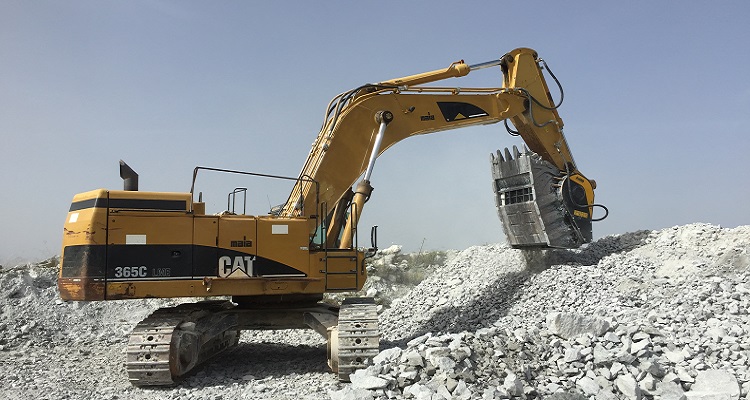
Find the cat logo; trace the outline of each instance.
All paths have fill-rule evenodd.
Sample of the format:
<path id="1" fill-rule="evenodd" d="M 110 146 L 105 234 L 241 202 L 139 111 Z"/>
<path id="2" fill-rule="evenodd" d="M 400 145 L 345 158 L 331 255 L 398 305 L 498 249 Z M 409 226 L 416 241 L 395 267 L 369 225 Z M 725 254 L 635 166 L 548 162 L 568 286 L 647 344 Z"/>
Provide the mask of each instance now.
<path id="1" fill-rule="evenodd" d="M 218 261 L 218 275 L 222 278 L 245 278 L 253 276 L 253 263 L 255 259 L 255 256 L 236 256 L 232 257 L 228 256 L 221 256 Z"/>

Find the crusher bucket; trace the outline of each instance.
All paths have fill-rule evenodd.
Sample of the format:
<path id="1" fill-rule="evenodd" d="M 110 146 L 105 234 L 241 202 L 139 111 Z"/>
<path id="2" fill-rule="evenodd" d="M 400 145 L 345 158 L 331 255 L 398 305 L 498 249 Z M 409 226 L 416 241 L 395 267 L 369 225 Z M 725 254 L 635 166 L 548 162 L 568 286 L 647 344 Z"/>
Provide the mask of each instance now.
<path id="1" fill-rule="evenodd" d="M 496 154 L 491 154 L 493 189 L 498 212 L 509 244 L 514 248 L 577 248 L 592 240 L 591 217 L 592 205 L 589 205 L 584 187 L 552 164 L 524 147 L 522 154 L 515 145 L 511 151 L 507 147 L 502 153 L 499 149 Z M 579 175 L 573 175 L 573 178 L 586 179 Z"/>

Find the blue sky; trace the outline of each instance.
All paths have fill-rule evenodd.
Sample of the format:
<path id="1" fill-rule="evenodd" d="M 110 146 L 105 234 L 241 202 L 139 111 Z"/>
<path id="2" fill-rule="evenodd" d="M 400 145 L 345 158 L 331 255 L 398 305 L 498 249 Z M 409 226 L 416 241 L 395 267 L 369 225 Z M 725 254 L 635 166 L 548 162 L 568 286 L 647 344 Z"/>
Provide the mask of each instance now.
<path id="1" fill-rule="evenodd" d="M 0 212 L 0 263 L 39 259 L 59 253 L 64 219 L 73 194 L 97 188 L 121 189 L 117 160 L 124 159 L 139 173 L 141 191 L 189 191 L 192 170 L 197 164 L 296 177 L 319 129 L 327 103 L 334 95 L 359 85 L 441 68 L 461 58 L 472 64 L 492 60 L 517 47 L 533 47 L 548 63 L 565 87 L 565 101 L 560 110 L 569 143 L 581 171 L 598 182 L 597 201 L 609 206 L 611 217 L 594 225 L 594 237 L 699 222 L 732 227 L 749 223 L 750 63 L 749 1 L 508 2 L 390 1 L 369 2 L 26 1 L 4 1 L 0 15 Z M 498 124 L 407 139 L 379 158 L 371 181 L 375 189 L 360 226 L 380 225 L 380 245 L 403 244 L 408 250 L 461 248 L 504 240 L 490 189 L 489 154 L 499 148 L 521 144 Z M 210 212 L 226 207 L 226 193 L 238 184 L 209 174 L 201 178 Z M 269 204 L 283 203 L 289 187 L 250 188 L 251 211 L 265 213 Z M 442 84 L 468 87 L 501 85 L 500 70 L 488 68 Z"/>

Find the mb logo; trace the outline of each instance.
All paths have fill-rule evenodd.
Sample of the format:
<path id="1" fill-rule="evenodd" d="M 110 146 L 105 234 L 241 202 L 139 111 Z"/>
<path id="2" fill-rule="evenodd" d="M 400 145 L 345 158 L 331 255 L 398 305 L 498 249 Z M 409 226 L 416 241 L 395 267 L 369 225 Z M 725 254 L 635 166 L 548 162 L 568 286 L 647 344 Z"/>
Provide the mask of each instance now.
<path id="1" fill-rule="evenodd" d="M 253 263 L 255 259 L 255 256 L 236 256 L 232 257 L 228 256 L 221 256 L 218 261 L 218 275 L 223 278 L 245 278 L 253 276 Z"/>

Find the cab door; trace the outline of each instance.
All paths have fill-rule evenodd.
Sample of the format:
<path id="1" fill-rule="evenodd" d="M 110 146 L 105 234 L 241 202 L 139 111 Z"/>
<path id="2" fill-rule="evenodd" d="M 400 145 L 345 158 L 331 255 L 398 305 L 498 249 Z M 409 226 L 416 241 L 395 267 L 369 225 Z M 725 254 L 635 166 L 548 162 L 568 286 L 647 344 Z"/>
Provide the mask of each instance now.
<path id="1" fill-rule="evenodd" d="M 309 275 L 310 261 L 310 254 L 309 249 L 310 237 L 308 220 L 304 218 L 285 218 L 263 217 L 258 220 L 258 248 L 257 258 L 258 266 L 257 270 L 258 276 L 267 277 L 305 277 Z"/>

